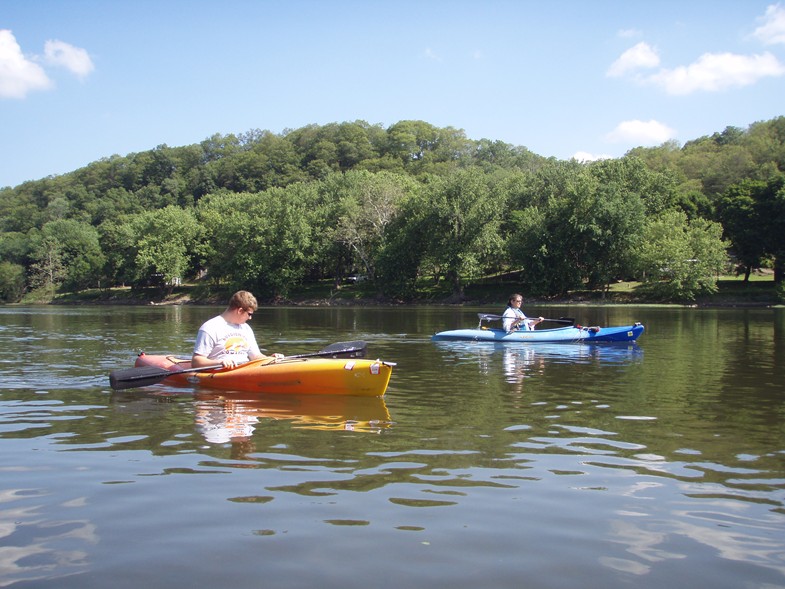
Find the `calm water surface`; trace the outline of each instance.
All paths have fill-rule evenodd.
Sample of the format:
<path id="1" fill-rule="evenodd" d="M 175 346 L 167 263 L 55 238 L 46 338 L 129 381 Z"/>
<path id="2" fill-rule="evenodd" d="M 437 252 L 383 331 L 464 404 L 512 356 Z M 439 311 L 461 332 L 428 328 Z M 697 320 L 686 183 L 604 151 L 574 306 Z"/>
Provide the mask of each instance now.
<path id="1" fill-rule="evenodd" d="M 262 347 L 289 354 L 306 353 L 337 341 L 365 339 L 371 356 L 398 363 L 385 399 L 282 397 L 249 398 L 155 385 L 143 390 L 110 392 L 107 372 L 132 365 L 136 352 L 189 354 L 198 324 L 222 309 L 195 307 L 0 307 L 0 365 L 0 588 L 327 587 L 529 588 L 647 587 L 785 588 L 785 312 L 781 310 L 710 310 L 646 307 L 570 307 L 526 308 L 533 315 L 574 317 L 585 326 L 643 322 L 647 329 L 636 345 L 509 346 L 430 342 L 435 331 L 475 325 L 479 308 L 262 308 L 252 322 Z"/>

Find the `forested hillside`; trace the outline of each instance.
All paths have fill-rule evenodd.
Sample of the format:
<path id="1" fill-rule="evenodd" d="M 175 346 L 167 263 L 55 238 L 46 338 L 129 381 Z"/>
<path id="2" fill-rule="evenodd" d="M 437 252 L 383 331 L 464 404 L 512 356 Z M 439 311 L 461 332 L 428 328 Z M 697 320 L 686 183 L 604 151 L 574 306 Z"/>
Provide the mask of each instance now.
<path id="1" fill-rule="evenodd" d="M 218 285 L 248 288 L 263 298 L 281 297 L 309 282 L 328 279 L 339 283 L 352 272 L 362 275 L 382 296 L 414 297 L 423 282 L 448 281 L 456 295 L 471 281 L 492 273 L 517 272 L 528 293 L 554 297 L 578 288 L 604 288 L 618 279 L 640 279 L 656 300 L 688 300 L 716 290 L 717 274 L 739 266 L 745 272 L 764 265 L 774 269 L 776 282 L 782 283 L 785 247 L 785 116 L 741 128 L 733 127 L 686 143 L 634 149 L 623 158 L 586 163 L 554 160 L 499 141 L 469 139 L 461 129 L 436 127 L 421 121 L 402 121 L 385 128 L 360 121 L 309 126 L 277 134 L 256 130 L 240 135 L 216 135 L 198 144 L 108 157 L 73 172 L 0 189 L 0 301 L 11 302 L 89 288 L 199 280 Z"/>

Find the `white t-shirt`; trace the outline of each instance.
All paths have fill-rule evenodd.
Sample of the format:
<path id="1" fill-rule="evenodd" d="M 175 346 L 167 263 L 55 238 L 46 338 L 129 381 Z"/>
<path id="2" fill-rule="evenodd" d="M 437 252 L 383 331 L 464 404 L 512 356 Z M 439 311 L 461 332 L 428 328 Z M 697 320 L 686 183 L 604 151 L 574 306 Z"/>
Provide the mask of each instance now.
<path id="1" fill-rule="evenodd" d="M 226 357 L 232 357 L 237 364 L 248 362 L 252 356 L 259 357 L 261 353 L 255 338 L 253 331 L 249 325 L 245 323 L 241 325 L 229 323 L 220 315 L 205 322 L 198 331 L 194 347 L 194 354 L 204 356 L 210 359 L 221 361 Z"/>
<path id="2" fill-rule="evenodd" d="M 260 419 L 246 410 L 241 405 L 232 410 L 224 404 L 217 401 L 200 402 L 196 406 L 196 416 L 195 421 L 205 440 L 211 443 L 221 444 L 237 440 L 247 440 L 254 434 L 255 426 Z"/>

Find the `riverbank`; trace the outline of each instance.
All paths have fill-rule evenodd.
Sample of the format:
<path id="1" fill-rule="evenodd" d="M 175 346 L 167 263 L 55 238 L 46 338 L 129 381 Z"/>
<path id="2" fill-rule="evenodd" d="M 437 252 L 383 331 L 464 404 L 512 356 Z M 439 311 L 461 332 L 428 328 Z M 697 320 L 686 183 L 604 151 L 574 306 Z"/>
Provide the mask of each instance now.
<path id="1" fill-rule="evenodd" d="M 772 279 L 745 282 L 732 276 L 718 280 L 718 292 L 689 302 L 654 300 L 641 288 L 639 283 L 623 282 L 615 284 L 606 292 L 588 290 L 570 292 L 568 297 L 548 298 L 528 296 L 521 285 L 500 282 L 468 285 L 462 295 L 458 296 L 443 290 L 435 289 L 408 300 L 390 298 L 378 295 L 371 287 L 364 284 L 341 285 L 337 288 L 331 284 L 311 285 L 289 296 L 272 299 L 258 298 L 261 306 L 385 306 L 408 305 L 462 305 L 467 306 L 490 305 L 494 306 L 505 305 L 510 293 L 522 291 L 529 306 L 547 304 L 681 304 L 700 307 L 770 307 L 782 304 Z M 229 289 L 199 284 L 188 284 L 167 289 L 155 288 L 126 288 L 96 289 L 59 295 L 50 301 L 37 301 L 40 303 L 60 304 L 147 305 L 223 305 L 231 294 Z M 36 301 L 25 301 L 28 305 Z"/>

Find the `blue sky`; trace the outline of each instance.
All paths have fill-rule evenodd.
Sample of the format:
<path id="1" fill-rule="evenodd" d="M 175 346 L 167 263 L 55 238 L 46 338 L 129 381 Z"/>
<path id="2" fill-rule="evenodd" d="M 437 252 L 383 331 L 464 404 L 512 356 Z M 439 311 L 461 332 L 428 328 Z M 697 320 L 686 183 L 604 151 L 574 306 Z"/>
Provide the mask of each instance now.
<path id="1" fill-rule="evenodd" d="M 537 0 L 332 1 L 328 0 L 0 0 L 0 187 L 68 172 L 104 157 L 199 142 L 215 134 L 243 133 L 258 128 L 276 133 L 306 125 L 359 120 L 385 127 L 409 118 L 464 130 L 468 138 L 499 140 L 557 159 L 619 157 L 635 146 L 688 141 L 733 126 L 743 127 L 785 114 L 785 2 L 749 0 Z"/>

